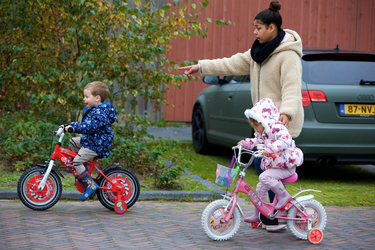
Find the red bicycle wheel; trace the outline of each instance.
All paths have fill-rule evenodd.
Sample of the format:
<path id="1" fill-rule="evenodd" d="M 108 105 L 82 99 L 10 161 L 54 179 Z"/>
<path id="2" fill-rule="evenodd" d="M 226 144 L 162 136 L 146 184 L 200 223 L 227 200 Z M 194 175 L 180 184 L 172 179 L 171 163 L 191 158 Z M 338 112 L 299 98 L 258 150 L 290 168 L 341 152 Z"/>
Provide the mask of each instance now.
<path id="1" fill-rule="evenodd" d="M 126 201 L 130 196 L 132 192 L 132 188 L 130 183 L 129 180 L 121 176 L 116 176 L 110 179 L 110 180 L 115 184 L 120 186 L 125 189 L 125 192 L 121 194 L 120 193 L 121 199 L 121 200 Z M 113 202 L 116 202 L 117 200 L 117 192 L 113 192 L 111 189 L 112 187 L 111 183 L 107 182 L 105 193 L 109 199 Z"/>
<path id="2" fill-rule="evenodd" d="M 115 204 L 114 209 L 116 213 L 121 214 L 125 213 L 127 210 L 127 206 L 125 202 L 123 201 L 117 201 Z"/>
<path id="3" fill-rule="evenodd" d="M 36 175 L 29 179 L 27 183 L 27 194 L 29 198 L 35 202 L 39 202 L 43 203 L 47 201 L 52 198 L 52 194 L 54 193 L 54 186 L 51 179 L 49 178 L 48 178 L 44 187 L 42 191 L 38 191 L 38 186 L 42 180 L 43 179 L 43 175 Z"/>
<path id="4" fill-rule="evenodd" d="M 314 228 L 310 230 L 308 234 L 308 238 L 311 243 L 316 244 L 320 243 L 323 239 L 323 233 L 320 229 Z"/>
<path id="5" fill-rule="evenodd" d="M 43 190 L 39 191 L 38 187 L 42 180 L 44 176 L 45 171 L 45 167 L 35 166 L 25 171 L 18 181 L 17 190 L 18 196 L 24 205 L 34 210 L 45 210 L 50 208 L 56 204 L 61 196 L 62 190 L 62 186 L 61 181 L 58 175 L 53 171 L 51 171 L 49 176 L 46 181 L 46 183 Z"/>
<path id="6" fill-rule="evenodd" d="M 102 205 L 110 210 L 114 210 L 115 203 L 119 200 L 124 201 L 126 204 L 128 210 L 136 202 L 139 196 L 140 192 L 140 187 L 139 182 L 136 176 L 130 171 L 124 168 L 116 167 L 105 171 L 104 175 L 107 177 L 101 176 L 98 181 L 99 187 L 97 194 L 98 198 Z M 115 187 L 112 187 L 111 181 L 115 185 L 121 187 L 121 192 L 118 197 L 118 192 Z M 108 178 L 111 182 L 106 179 Z"/>

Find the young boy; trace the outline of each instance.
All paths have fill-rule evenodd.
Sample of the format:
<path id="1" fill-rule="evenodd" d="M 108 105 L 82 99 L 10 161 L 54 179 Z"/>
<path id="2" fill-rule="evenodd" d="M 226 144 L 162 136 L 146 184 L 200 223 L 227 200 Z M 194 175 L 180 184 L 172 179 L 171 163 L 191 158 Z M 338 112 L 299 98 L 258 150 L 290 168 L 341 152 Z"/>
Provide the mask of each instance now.
<path id="1" fill-rule="evenodd" d="M 274 209 L 282 209 L 291 198 L 291 197 L 280 180 L 289 177 L 295 173 L 296 167 L 302 165 L 303 161 L 303 154 L 301 150 L 297 148 L 294 141 L 289 133 L 287 128 L 279 121 L 279 112 L 275 104 L 271 99 L 265 98 L 256 103 L 251 109 L 247 109 L 244 113 L 248 120 L 255 130 L 255 138 L 249 138 L 237 144 L 243 144 L 243 147 L 251 150 L 256 148 L 263 149 L 263 155 L 267 157 L 262 157 L 261 167 L 264 172 L 259 175 L 259 182 L 255 190 L 262 202 L 268 202 L 267 191 L 272 190 L 278 197 L 278 201 Z M 255 213 L 250 217 L 244 219 L 247 223 L 259 221 L 259 211 L 255 207 Z M 274 152 L 278 156 L 274 159 L 268 156 Z"/>
<path id="2" fill-rule="evenodd" d="M 77 178 L 86 190 L 81 198 L 82 202 L 92 195 L 99 187 L 92 178 L 83 164 L 85 162 L 89 161 L 98 156 L 106 159 L 109 155 L 114 133 L 110 125 L 115 122 L 117 118 L 116 109 L 109 103 L 103 101 L 109 96 L 109 90 L 107 85 L 99 81 L 95 81 L 86 85 L 84 89 L 84 100 L 86 107 L 84 111 L 84 115 L 81 122 L 72 122 L 70 125 L 65 127 L 66 132 L 71 126 L 75 133 L 83 134 L 83 137 L 74 137 L 69 140 L 71 150 L 78 153 L 76 157 L 73 159 L 73 163 L 77 172 Z"/>

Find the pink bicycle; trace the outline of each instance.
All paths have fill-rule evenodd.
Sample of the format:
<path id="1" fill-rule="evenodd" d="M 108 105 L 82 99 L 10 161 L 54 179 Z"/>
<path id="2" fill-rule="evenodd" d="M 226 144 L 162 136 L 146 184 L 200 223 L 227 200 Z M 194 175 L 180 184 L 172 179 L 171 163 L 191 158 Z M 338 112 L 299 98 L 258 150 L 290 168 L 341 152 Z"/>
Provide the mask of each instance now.
<path id="1" fill-rule="evenodd" d="M 261 200 L 253 189 L 244 179 L 246 170 L 251 164 L 255 157 L 264 157 L 260 151 L 252 151 L 242 148 L 242 144 L 231 148 L 235 151 L 230 168 L 225 170 L 221 165 L 221 171 L 218 165 L 216 183 L 226 187 L 230 187 L 240 169 L 243 168 L 239 175 L 236 185 L 232 194 L 229 195 L 225 194 L 222 199 L 211 202 L 204 210 L 202 214 L 201 223 L 204 231 L 211 239 L 221 241 L 230 239 L 238 231 L 241 222 L 245 217 L 243 212 L 237 201 L 238 197 L 238 192 L 244 193 L 257 208 L 260 212 L 259 220 L 266 225 L 275 225 L 277 221 L 280 224 L 286 224 L 289 231 L 298 238 L 304 240 L 308 239 L 311 243 L 316 244 L 320 243 L 323 238 L 323 231 L 326 224 L 327 216 L 324 208 L 318 201 L 314 200 L 312 194 L 296 197 L 302 193 L 310 191 L 317 192 L 321 191 L 311 189 L 301 190 L 293 196 L 290 202 L 280 210 L 275 210 L 277 199 L 275 198 L 273 203 L 268 203 Z M 251 157 L 248 163 L 241 163 L 241 156 L 243 153 L 250 154 Z M 288 183 L 295 182 L 298 178 L 297 173 L 282 181 Z M 233 163 L 237 163 L 237 168 L 233 168 Z"/>

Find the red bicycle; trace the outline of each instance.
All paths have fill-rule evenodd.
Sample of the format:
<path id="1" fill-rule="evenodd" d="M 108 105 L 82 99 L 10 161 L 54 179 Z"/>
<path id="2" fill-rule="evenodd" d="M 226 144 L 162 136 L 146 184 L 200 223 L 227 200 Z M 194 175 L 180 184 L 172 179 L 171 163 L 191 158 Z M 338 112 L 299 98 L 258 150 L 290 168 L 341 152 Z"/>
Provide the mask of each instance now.
<path id="1" fill-rule="evenodd" d="M 60 137 L 56 144 L 50 160 L 43 164 L 38 164 L 24 172 L 18 182 L 17 192 L 20 199 L 24 205 L 33 210 L 45 210 L 54 206 L 60 198 L 62 193 L 62 185 L 60 177 L 65 178 L 55 167 L 55 160 L 58 160 L 69 169 L 76 178 L 77 174 L 72 162 L 77 153 L 61 147 L 61 143 L 65 134 L 62 127 L 53 133 Z M 88 166 L 88 171 L 91 175 L 95 168 L 98 172 L 98 176 L 93 180 L 99 185 L 99 189 L 92 195 L 91 199 L 97 194 L 99 200 L 103 206 L 110 210 L 115 211 L 119 214 L 125 213 L 127 209 L 134 205 L 138 199 L 140 192 L 140 185 L 136 176 L 130 171 L 124 168 L 120 167 L 118 163 L 108 166 L 101 171 L 96 165 L 98 159 L 94 158 L 92 161 L 84 163 Z M 83 193 L 84 189 L 80 182 L 76 182 L 77 190 Z"/>

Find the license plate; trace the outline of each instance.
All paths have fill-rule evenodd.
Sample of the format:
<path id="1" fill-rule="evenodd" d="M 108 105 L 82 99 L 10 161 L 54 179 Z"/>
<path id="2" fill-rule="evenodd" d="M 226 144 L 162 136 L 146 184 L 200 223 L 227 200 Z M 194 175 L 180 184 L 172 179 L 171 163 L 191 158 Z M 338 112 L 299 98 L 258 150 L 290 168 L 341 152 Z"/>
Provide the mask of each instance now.
<path id="1" fill-rule="evenodd" d="M 340 104 L 340 115 L 343 116 L 365 116 L 363 117 L 375 116 L 375 105 L 355 104 Z"/>

